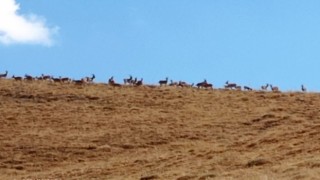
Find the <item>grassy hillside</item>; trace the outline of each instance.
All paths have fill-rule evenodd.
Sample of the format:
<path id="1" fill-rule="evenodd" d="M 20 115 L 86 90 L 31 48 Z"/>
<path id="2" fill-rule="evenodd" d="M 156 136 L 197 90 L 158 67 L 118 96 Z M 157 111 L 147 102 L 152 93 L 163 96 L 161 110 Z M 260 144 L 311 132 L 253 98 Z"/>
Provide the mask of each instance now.
<path id="1" fill-rule="evenodd" d="M 159 87 L 110 87 L 104 84 L 78 85 L 41 82 L 18 82 L 11 80 L 0 80 L 0 179 L 28 178 L 87 179 L 91 178 L 106 179 L 216 179 L 261 179 L 265 178 L 284 179 L 308 179 L 320 177 L 320 95 L 313 93 L 278 93 L 254 91 L 250 92 L 226 90 L 200 90 L 193 88 Z"/>

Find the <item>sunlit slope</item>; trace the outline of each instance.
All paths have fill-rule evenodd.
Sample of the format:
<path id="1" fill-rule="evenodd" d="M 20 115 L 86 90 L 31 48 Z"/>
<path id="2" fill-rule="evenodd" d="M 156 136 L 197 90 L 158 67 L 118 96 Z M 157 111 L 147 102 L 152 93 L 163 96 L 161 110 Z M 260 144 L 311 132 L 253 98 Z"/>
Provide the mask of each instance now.
<path id="1" fill-rule="evenodd" d="M 226 90 L 207 90 L 191 88 L 163 87 L 110 87 L 104 84 L 77 85 L 42 82 L 18 82 L 11 80 L 0 80 L 0 179 L 29 178 L 87 179 L 91 178 L 108 179 L 210 179 L 218 178 L 251 179 L 263 178 L 292 179 L 320 178 L 320 95 L 315 93 L 278 93 L 254 91 L 250 92 Z"/>

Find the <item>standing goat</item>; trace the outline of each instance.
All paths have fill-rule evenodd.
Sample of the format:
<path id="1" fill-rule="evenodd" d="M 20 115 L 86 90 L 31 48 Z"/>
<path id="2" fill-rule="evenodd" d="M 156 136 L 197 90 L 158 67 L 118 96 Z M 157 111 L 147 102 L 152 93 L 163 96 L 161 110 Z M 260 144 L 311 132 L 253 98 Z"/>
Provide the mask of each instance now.
<path id="1" fill-rule="evenodd" d="M 301 85 L 301 88 L 302 92 L 306 92 L 308 90 L 303 86 L 305 85 Z"/>
<path id="2" fill-rule="evenodd" d="M 16 80 L 17 81 L 22 81 L 24 79 L 21 77 L 17 77 L 13 75 L 12 78 Z"/>
<path id="3" fill-rule="evenodd" d="M 72 82 L 76 84 L 77 85 L 83 85 L 87 82 L 83 79 L 79 80 L 73 80 Z M 61 82 L 62 82 L 61 78 L 60 81 Z"/>
<path id="4" fill-rule="evenodd" d="M 234 89 L 239 89 L 239 86 L 238 88 L 236 83 L 229 83 L 227 80 L 226 83 L 225 88 L 228 89 L 228 88 L 231 89 L 236 88 Z"/>
<path id="5" fill-rule="evenodd" d="M 92 77 L 86 77 L 81 79 L 85 81 L 85 82 L 92 83 L 95 78 L 95 76 L 96 75 L 92 74 Z"/>
<path id="6" fill-rule="evenodd" d="M 109 84 L 113 84 L 114 82 L 113 76 L 110 78 L 109 78 L 108 82 Z"/>
<path id="7" fill-rule="evenodd" d="M 32 76 L 27 74 L 25 76 L 25 80 L 32 81 L 36 79 Z"/>
<path id="8" fill-rule="evenodd" d="M 213 85 L 211 83 L 207 83 L 203 86 L 206 88 L 210 88 L 213 89 Z"/>
<path id="9" fill-rule="evenodd" d="M 204 81 L 196 84 L 197 87 L 200 88 L 205 87 L 205 86 L 207 83 L 206 79 L 204 79 Z"/>
<path id="10" fill-rule="evenodd" d="M 213 89 L 213 85 L 209 83 L 207 83 L 206 78 L 204 81 L 196 84 L 197 87 L 200 88 L 207 88 L 205 89 L 209 88 Z"/>
<path id="11" fill-rule="evenodd" d="M 137 81 L 135 84 L 136 86 L 140 86 L 143 85 L 143 78 L 140 79 L 142 80 Z"/>
<path id="12" fill-rule="evenodd" d="M 130 85 L 133 84 L 134 81 L 132 75 L 130 75 L 130 77 L 126 79 L 124 79 L 124 83 L 125 85 L 128 84 Z"/>
<path id="13" fill-rule="evenodd" d="M 167 76 L 166 80 L 160 80 L 159 82 L 160 86 L 165 85 L 166 86 L 168 82 L 168 78 Z"/>
<path id="14" fill-rule="evenodd" d="M 8 72 L 7 70 L 4 74 L 0 74 L 0 78 L 6 78 L 8 74 Z"/>
<path id="15" fill-rule="evenodd" d="M 265 91 L 266 89 L 267 91 L 267 89 L 269 85 L 270 84 L 266 84 L 264 87 L 262 84 L 261 89 Z"/>
<path id="16" fill-rule="evenodd" d="M 42 74 L 40 78 L 42 79 L 40 80 L 50 80 L 52 77 L 53 76 L 47 75 Z"/>
<path id="17" fill-rule="evenodd" d="M 274 92 L 279 92 L 279 88 L 276 86 L 272 86 L 270 83 L 271 90 Z"/>
<path id="18" fill-rule="evenodd" d="M 62 81 L 61 82 L 61 77 L 57 78 L 51 77 L 51 79 L 53 82 L 57 82 L 61 83 Z"/>

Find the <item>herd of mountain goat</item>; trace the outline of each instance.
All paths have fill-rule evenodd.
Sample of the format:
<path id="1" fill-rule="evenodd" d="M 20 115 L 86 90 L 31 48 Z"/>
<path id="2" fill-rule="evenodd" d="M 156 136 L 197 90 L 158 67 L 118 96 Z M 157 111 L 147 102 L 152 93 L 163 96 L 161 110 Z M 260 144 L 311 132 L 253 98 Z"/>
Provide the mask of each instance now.
<path id="1" fill-rule="evenodd" d="M 66 77 L 61 77 L 56 78 L 52 76 L 43 74 L 39 77 L 26 74 L 24 77 L 18 76 L 14 76 L 13 74 L 12 79 L 13 79 L 17 81 L 45 81 L 57 83 L 72 83 L 78 85 L 83 85 L 91 83 L 93 83 L 95 78 L 96 78 L 94 74 L 92 74 L 92 76 L 85 77 L 78 80 L 76 80 Z M 206 79 L 203 81 L 196 84 L 192 83 L 192 84 L 182 81 L 175 82 L 171 79 L 168 83 L 169 78 L 167 76 L 167 78 L 158 82 L 159 86 L 167 86 L 184 87 L 188 87 L 190 88 L 195 87 L 199 89 L 201 88 L 204 89 L 214 89 L 213 84 L 209 83 L 208 83 Z M 133 78 L 130 74 L 130 77 L 128 78 L 123 79 L 123 84 L 117 83 L 115 81 L 113 75 L 112 77 L 108 79 L 108 85 L 115 87 L 128 86 L 140 86 L 144 85 L 142 77 L 139 81 L 137 78 Z M 251 91 L 254 89 L 248 86 L 243 86 L 243 87 L 235 83 L 231 83 L 227 80 L 224 86 L 224 89 L 237 90 L 242 90 Z M 273 92 L 280 92 L 279 88 L 277 86 L 273 86 L 272 84 L 261 85 L 261 90 L 266 91 L 270 89 Z M 0 74 L 0 79 L 8 78 L 8 71 L 4 72 L 6 73 Z M 301 90 L 302 92 L 306 92 L 307 90 L 304 85 L 301 85 Z M 147 86 L 151 86 L 153 85 L 149 85 Z"/>

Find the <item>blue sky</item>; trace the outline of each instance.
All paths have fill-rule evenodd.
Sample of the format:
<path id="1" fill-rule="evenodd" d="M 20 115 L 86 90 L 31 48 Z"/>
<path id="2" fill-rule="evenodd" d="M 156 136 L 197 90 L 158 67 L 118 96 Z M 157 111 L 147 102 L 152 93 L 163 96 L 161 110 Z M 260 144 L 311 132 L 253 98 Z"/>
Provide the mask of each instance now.
<path id="1" fill-rule="evenodd" d="M 320 91 L 320 73 L 318 69 L 320 65 L 320 1 L 314 0 L 270 0 L 266 1 L 258 0 L 245 0 L 241 1 L 233 0 L 160 0 L 110 0 L 106 1 L 96 0 L 62 0 L 46 1 L 38 0 L 28 1 L 16 0 L 20 8 L 15 12 L 19 15 L 26 16 L 35 15 L 51 33 L 50 41 L 22 42 L 0 43 L 0 72 L 8 70 L 10 75 L 22 75 L 26 74 L 39 75 L 43 73 L 58 76 L 69 76 L 76 79 L 95 73 L 99 82 L 106 82 L 110 76 L 114 76 L 115 80 L 122 83 L 122 79 L 131 75 L 140 78 L 144 78 L 145 83 L 154 84 L 166 77 L 177 81 L 182 80 L 196 83 L 201 81 L 205 78 L 216 87 L 222 87 L 226 80 L 257 88 L 264 84 L 269 83 L 279 86 L 282 90 L 299 90 L 302 83 L 311 91 Z M 0 20 L 0 36 L 3 34 Z"/>

